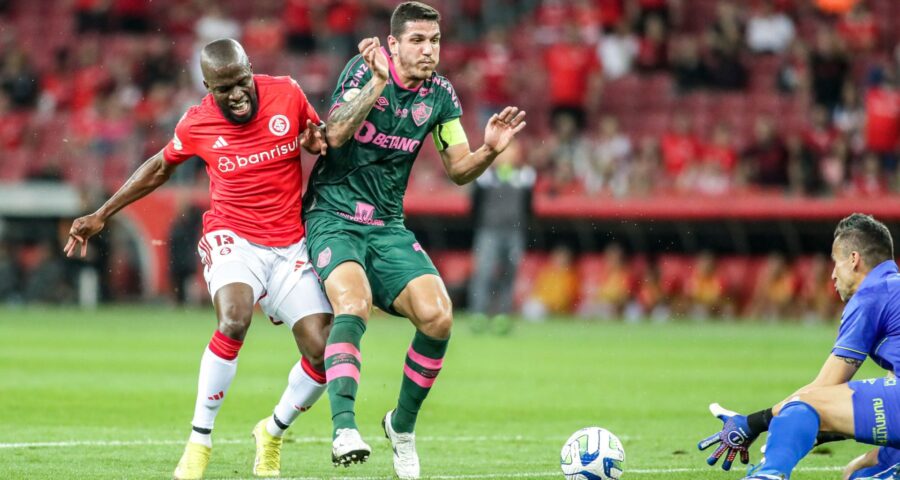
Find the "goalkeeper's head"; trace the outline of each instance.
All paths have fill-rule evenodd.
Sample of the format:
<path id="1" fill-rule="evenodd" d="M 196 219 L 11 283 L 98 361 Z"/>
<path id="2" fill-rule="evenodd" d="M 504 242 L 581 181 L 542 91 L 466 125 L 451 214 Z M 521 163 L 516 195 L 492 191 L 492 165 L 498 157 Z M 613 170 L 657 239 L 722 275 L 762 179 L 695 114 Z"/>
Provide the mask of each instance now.
<path id="1" fill-rule="evenodd" d="M 892 238 L 890 232 L 886 226 L 869 215 L 855 213 L 841 220 L 835 230 L 832 251 L 832 259 L 834 263 L 832 278 L 835 284 L 835 288 L 843 301 L 848 301 L 857 290 L 868 273 L 880 264 L 894 258 Z"/>

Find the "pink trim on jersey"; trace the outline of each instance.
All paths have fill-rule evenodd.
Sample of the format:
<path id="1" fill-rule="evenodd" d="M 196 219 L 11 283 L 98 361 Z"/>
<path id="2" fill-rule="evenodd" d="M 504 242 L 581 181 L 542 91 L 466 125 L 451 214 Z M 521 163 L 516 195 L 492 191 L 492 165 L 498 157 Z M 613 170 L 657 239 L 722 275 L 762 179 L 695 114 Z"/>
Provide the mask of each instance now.
<path id="1" fill-rule="evenodd" d="M 353 344 L 344 342 L 345 343 L 337 343 L 331 344 L 326 346 L 325 353 L 325 358 L 327 358 L 337 354 L 347 354 L 351 355 L 357 359 L 357 361 L 361 361 L 361 355 L 359 351 Z"/>
<path id="2" fill-rule="evenodd" d="M 344 363 L 342 364 L 334 365 L 326 370 L 327 381 L 330 382 L 339 378 L 351 378 L 359 383 L 360 372 L 356 365 L 349 363 Z"/>
<path id="3" fill-rule="evenodd" d="M 431 388 L 436 381 L 436 377 L 428 378 L 413 370 L 408 365 L 404 365 L 404 373 L 406 376 L 408 378 L 419 386 L 423 388 Z"/>
<path id="4" fill-rule="evenodd" d="M 423 367 L 432 370 L 441 370 L 443 362 L 443 358 L 439 359 L 434 359 L 424 356 L 413 350 L 412 345 L 407 352 L 408 357 L 414 362 Z"/>
<path id="5" fill-rule="evenodd" d="M 413 88 L 407 88 L 401 81 L 391 57 L 386 50 L 383 46 L 381 49 L 388 61 L 389 69 L 395 84 L 399 87 L 405 90 L 414 92 L 419 90 L 419 89 L 425 81 L 421 82 Z"/>

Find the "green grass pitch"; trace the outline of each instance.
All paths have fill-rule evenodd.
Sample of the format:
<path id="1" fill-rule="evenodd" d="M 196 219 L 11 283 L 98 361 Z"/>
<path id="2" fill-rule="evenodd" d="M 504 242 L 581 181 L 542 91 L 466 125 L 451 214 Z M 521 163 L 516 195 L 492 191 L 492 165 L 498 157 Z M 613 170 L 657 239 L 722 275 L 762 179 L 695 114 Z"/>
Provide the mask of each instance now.
<path id="1" fill-rule="evenodd" d="M 737 479 L 744 470 L 727 473 L 704 465 L 705 454 L 696 451 L 696 441 L 721 426 L 707 413 L 707 404 L 716 400 L 726 407 L 747 412 L 773 404 L 813 378 L 831 348 L 835 326 L 810 327 L 766 324 L 715 324 L 620 325 L 559 320 L 543 324 L 518 324 L 509 336 L 476 335 L 468 327 L 465 316 L 459 316 L 442 374 L 419 417 L 417 430 L 423 477 L 449 479 L 562 478 L 557 458 L 564 439 L 580 427 L 598 424 L 621 437 L 627 452 L 625 479 Z M 175 311 L 164 307 L 125 307 L 86 311 L 63 309 L 0 309 L 0 479 L 126 478 L 169 479 L 189 433 L 200 354 L 214 329 L 212 310 Z M 299 418 L 287 436 L 281 472 L 287 478 L 391 478 L 391 451 L 380 430 L 380 417 L 395 403 L 401 377 L 401 366 L 413 329 L 404 319 L 374 317 L 362 344 L 363 369 L 357 409 L 361 432 L 374 448 L 369 463 L 347 469 L 331 467 L 328 399 Z M 241 354 L 238 373 L 217 421 L 208 478 L 250 478 L 254 447 L 249 434 L 255 422 L 271 412 L 297 354 L 287 328 L 273 326 L 258 314 Z M 830 445 L 805 459 L 794 480 L 838 479 L 838 468 L 868 447 L 845 442 Z M 882 375 L 872 365 L 866 365 L 860 377 Z"/>

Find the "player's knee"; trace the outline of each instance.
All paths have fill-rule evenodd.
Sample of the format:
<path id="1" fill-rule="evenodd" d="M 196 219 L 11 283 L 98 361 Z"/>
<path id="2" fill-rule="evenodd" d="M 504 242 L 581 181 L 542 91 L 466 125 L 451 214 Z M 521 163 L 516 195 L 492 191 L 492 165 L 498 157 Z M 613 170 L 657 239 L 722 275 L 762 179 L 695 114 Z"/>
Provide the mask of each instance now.
<path id="1" fill-rule="evenodd" d="M 367 320 L 372 303 L 371 299 L 366 297 L 352 297 L 348 295 L 344 298 L 339 298 L 333 307 L 335 311 L 335 315 L 353 315 Z"/>
<path id="2" fill-rule="evenodd" d="M 253 310 L 252 306 L 237 304 L 239 303 L 230 303 L 222 306 L 219 312 L 219 331 L 231 338 L 242 340 L 245 336 L 249 327 L 252 317 Z"/>
<path id="3" fill-rule="evenodd" d="M 450 337 L 453 322 L 452 307 L 447 301 L 446 305 L 432 305 L 425 308 L 421 309 L 419 317 L 420 330 L 425 334 L 431 337 L 443 339 Z"/>

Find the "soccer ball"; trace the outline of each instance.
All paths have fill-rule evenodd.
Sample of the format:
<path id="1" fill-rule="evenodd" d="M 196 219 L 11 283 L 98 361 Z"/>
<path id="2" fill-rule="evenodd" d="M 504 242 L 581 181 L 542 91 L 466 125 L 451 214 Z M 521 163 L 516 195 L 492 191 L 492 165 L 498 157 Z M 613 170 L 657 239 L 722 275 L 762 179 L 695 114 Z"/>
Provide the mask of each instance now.
<path id="1" fill-rule="evenodd" d="M 567 480 L 618 480 L 623 473 L 625 458 L 625 453 L 621 442 L 614 434 L 602 428 L 596 427 L 587 427 L 573 433 L 565 443 L 561 451 L 560 462 L 562 470 Z"/>

